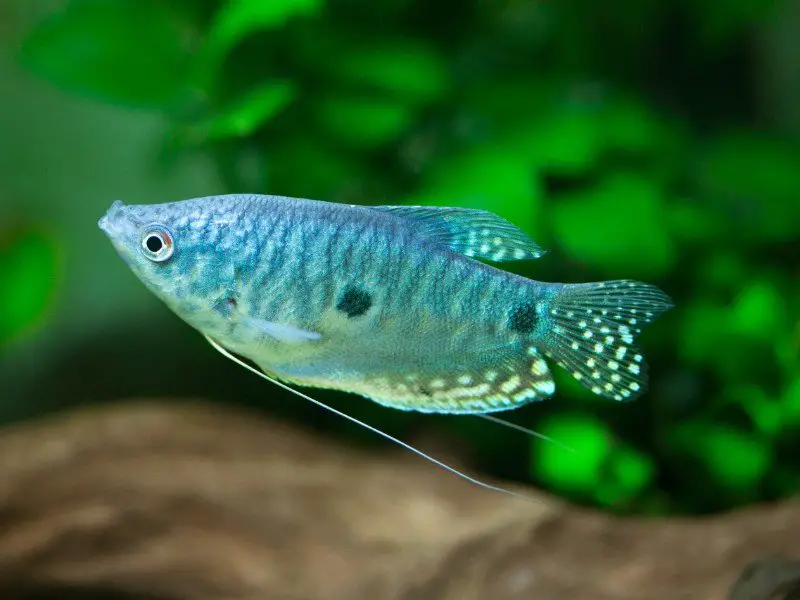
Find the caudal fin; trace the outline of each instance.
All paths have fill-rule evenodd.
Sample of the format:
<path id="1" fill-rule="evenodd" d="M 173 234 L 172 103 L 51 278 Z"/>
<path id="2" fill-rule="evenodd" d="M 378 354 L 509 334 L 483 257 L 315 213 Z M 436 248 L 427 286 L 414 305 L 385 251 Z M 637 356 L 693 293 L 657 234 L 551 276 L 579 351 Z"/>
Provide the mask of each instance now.
<path id="1" fill-rule="evenodd" d="M 647 390 L 647 366 L 642 353 L 633 343 L 642 327 L 673 306 L 671 299 L 655 286 L 627 280 L 605 282 L 561 285 L 550 302 L 547 315 L 549 326 L 541 349 L 560 366 L 568 371 L 583 385 L 595 394 L 620 401 L 634 399 Z"/>

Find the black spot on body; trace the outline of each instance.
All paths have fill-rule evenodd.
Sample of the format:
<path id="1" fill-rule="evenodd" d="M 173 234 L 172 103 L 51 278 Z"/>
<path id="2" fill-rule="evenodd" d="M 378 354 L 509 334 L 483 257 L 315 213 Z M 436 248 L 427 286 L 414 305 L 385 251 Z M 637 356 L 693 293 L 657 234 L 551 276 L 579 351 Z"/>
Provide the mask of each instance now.
<path id="1" fill-rule="evenodd" d="M 537 317 L 536 305 L 531 303 L 517 307 L 511 313 L 508 323 L 509 328 L 518 333 L 523 334 L 528 334 L 532 333 L 536 325 Z"/>
<path id="2" fill-rule="evenodd" d="M 372 306 L 372 296 L 364 290 L 358 287 L 352 286 L 348 286 L 344 291 L 337 303 L 336 308 L 343 313 L 349 318 L 354 318 L 366 314 Z"/>

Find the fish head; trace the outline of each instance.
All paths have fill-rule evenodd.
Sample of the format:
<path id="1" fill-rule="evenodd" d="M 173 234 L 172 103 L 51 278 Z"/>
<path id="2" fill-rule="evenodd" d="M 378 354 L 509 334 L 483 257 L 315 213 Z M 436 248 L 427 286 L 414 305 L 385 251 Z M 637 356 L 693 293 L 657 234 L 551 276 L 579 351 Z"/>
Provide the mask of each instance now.
<path id="1" fill-rule="evenodd" d="M 171 203 L 148 205 L 127 205 L 118 200 L 113 203 L 98 223 L 99 228 L 106 234 L 123 260 L 142 282 L 181 317 L 190 322 L 209 317 L 217 303 L 231 284 L 236 268 L 236 252 L 231 252 L 233 245 L 242 238 L 242 224 L 239 219 L 240 211 L 238 205 L 222 198 L 210 197 Z"/>

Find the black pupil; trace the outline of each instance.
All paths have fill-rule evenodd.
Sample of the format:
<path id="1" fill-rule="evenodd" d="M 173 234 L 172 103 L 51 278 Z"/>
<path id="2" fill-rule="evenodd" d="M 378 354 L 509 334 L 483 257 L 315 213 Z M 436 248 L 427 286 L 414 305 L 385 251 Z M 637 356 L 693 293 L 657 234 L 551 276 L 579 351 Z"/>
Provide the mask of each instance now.
<path id="1" fill-rule="evenodd" d="M 157 235 L 152 235 L 147 238 L 145 243 L 148 250 L 153 253 L 157 253 L 163 249 L 164 245 L 162 239 Z"/>

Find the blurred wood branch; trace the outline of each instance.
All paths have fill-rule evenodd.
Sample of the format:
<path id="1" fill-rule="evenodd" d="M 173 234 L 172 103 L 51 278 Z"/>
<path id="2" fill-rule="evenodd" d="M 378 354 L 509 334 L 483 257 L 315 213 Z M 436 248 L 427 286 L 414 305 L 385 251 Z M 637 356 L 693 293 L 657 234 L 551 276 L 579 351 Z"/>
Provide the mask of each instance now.
<path id="1" fill-rule="evenodd" d="M 793 501 L 706 519 L 624 519 L 569 507 L 542 495 L 540 505 L 482 491 L 405 454 L 374 456 L 355 452 L 247 413 L 198 404 L 136 402 L 79 411 L 11 428 L 0 434 L 0 591 L 3 599 L 44 598 L 47 589 L 57 598 L 259 599 L 328 600 L 503 600 L 535 598 L 545 600 L 629 600 L 723 599 L 746 565 L 765 556 L 800 557 L 800 506 Z M 730 600 L 790 599 L 792 595 L 774 595 L 790 578 L 783 566 L 771 580 L 761 563 L 751 567 Z"/>

